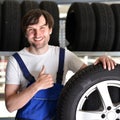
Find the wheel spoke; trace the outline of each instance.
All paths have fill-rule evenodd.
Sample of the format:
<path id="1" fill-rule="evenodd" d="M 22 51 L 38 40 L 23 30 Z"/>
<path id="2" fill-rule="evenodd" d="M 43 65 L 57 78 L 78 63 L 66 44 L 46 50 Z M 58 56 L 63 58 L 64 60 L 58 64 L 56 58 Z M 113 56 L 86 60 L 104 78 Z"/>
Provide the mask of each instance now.
<path id="1" fill-rule="evenodd" d="M 109 106 L 113 107 L 112 101 L 108 90 L 107 83 L 106 82 L 102 82 L 102 83 L 97 84 L 97 88 L 99 92 L 102 99 L 102 102 L 105 108 L 107 108 Z"/>
<path id="2" fill-rule="evenodd" d="M 76 116 L 76 120 L 101 120 L 101 114 L 103 113 L 92 111 L 77 111 Z"/>

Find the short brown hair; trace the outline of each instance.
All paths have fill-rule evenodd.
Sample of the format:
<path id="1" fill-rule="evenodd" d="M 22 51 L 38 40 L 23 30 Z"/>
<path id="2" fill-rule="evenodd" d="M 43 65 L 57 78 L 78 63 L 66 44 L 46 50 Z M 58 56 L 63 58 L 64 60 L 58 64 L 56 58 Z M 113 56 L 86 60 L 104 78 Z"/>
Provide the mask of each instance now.
<path id="1" fill-rule="evenodd" d="M 32 9 L 26 13 L 23 18 L 22 23 L 22 28 L 24 33 L 26 33 L 26 30 L 29 25 L 33 25 L 38 23 L 39 19 L 39 17 L 43 15 L 46 21 L 46 26 L 47 24 L 49 28 L 53 28 L 54 22 L 54 20 L 51 14 L 44 10 L 38 9 Z"/>

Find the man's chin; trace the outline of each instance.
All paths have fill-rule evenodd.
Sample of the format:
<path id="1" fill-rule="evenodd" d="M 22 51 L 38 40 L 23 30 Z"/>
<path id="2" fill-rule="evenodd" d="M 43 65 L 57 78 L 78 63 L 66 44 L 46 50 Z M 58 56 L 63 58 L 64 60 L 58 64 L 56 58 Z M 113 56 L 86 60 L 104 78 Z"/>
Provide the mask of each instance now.
<path id="1" fill-rule="evenodd" d="M 44 46 L 46 45 L 37 45 L 39 44 L 35 45 L 34 43 L 34 48 L 39 49 L 46 47 Z"/>

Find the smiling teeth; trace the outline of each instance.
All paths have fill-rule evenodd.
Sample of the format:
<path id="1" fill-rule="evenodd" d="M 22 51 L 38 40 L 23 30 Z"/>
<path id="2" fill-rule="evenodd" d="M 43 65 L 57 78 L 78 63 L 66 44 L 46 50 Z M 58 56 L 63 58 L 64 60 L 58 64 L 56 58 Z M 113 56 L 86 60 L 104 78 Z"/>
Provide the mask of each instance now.
<path id="1" fill-rule="evenodd" d="M 39 41 L 43 39 L 41 38 L 35 38 L 35 40 Z"/>

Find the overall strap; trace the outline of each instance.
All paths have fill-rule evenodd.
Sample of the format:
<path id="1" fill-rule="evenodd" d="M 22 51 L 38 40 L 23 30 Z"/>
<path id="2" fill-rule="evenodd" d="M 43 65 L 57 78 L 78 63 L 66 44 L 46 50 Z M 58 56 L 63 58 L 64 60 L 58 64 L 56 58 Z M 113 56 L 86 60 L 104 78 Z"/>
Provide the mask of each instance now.
<path id="1" fill-rule="evenodd" d="M 64 61 L 65 53 L 65 49 L 60 47 L 59 58 L 58 72 L 57 73 L 56 81 L 61 84 L 62 82 L 64 70 L 63 71 L 64 67 Z"/>
<path id="2" fill-rule="evenodd" d="M 36 80 L 34 78 L 30 73 L 27 68 L 22 59 L 18 53 L 14 53 L 16 54 L 13 54 L 14 59 L 15 58 L 19 65 L 24 76 L 30 83 L 32 83 Z"/>

